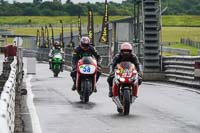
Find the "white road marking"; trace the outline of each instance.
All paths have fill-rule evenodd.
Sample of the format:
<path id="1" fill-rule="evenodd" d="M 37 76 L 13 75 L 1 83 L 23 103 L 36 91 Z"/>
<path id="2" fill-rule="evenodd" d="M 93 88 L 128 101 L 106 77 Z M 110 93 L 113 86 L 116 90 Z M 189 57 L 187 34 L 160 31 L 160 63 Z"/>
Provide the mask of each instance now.
<path id="1" fill-rule="evenodd" d="M 30 82 L 32 78 L 32 75 L 27 75 L 26 81 L 27 97 L 27 105 L 30 113 L 31 121 L 32 125 L 33 133 L 42 133 L 41 129 L 38 115 L 35 107 L 33 102 L 34 94 L 32 92 L 31 86 L 32 87 Z"/>

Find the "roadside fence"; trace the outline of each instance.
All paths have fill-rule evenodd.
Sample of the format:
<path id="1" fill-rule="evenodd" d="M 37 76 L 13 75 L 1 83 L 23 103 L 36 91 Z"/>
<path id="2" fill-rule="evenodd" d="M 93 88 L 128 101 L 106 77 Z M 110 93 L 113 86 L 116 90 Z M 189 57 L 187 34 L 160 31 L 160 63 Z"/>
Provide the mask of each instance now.
<path id="1" fill-rule="evenodd" d="M 186 39 L 182 38 L 180 40 L 181 43 L 192 47 L 199 48 L 200 50 L 200 41 L 198 42 L 199 41 L 194 41 L 190 39 Z"/>
<path id="2" fill-rule="evenodd" d="M 183 85 L 187 85 L 193 87 L 200 87 L 200 82 L 199 77 L 194 76 L 196 75 L 200 75 L 199 72 L 200 66 L 195 66 L 195 64 L 200 64 L 200 56 L 174 56 L 172 57 L 163 57 L 163 68 L 166 79 L 168 81 L 181 84 Z M 198 71 L 197 69 L 198 67 Z"/>

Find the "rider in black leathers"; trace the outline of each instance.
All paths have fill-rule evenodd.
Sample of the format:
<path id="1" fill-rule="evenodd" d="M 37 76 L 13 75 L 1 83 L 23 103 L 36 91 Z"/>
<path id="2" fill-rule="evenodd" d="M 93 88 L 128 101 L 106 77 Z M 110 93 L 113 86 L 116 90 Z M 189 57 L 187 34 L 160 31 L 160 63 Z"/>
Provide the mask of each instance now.
<path id="1" fill-rule="evenodd" d="M 74 49 L 72 56 L 72 62 L 71 60 L 72 67 L 71 76 L 74 83 L 73 88 L 72 86 L 72 90 L 73 90 L 77 89 L 75 87 L 76 78 L 77 68 L 77 64 L 80 59 L 85 56 L 93 56 L 95 57 L 97 61 L 98 68 L 96 80 L 97 82 L 101 74 L 101 68 L 100 64 L 101 62 L 101 58 L 100 56 L 95 49 L 90 43 L 90 39 L 87 37 L 82 37 L 80 41 L 80 42 L 79 46 Z M 95 92 L 97 91 L 95 86 Z"/>

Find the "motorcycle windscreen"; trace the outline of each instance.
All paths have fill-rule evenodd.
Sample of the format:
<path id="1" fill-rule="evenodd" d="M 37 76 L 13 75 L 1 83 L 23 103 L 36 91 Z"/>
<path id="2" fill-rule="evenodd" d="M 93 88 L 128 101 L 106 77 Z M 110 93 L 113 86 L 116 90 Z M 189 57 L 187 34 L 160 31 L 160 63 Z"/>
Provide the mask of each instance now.
<path id="1" fill-rule="evenodd" d="M 83 65 L 84 64 L 96 64 L 96 60 L 92 57 L 90 56 L 86 56 L 82 58 Z"/>
<path id="2" fill-rule="evenodd" d="M 61 53 L 55 53 L 53 58 L 62 59 L 62 57 Z"/>
<path id="3" fill-rule="evenodd" d="M 121 63 L 117 65 L 118 69 L 122 68 L 121 69 L 135 70 L 135 65 L 134 64 L 130 62 L 124 62 L 126 61 L 122 62 Z"/>
<path id="4" fill-rule="evenodd" d="M 126 80 L 123 78 L 129 78 L 127 79 L 131 78 L 136 77 L 136 74 L 137 72 L 135 68 L 135 65 L 130 62 L 122 62 L 119 64 L 117 64 L 117 71 L 116 71 L 118 75 L 118 78 L 122 80 L 119 80 L 124 82 Z"/>

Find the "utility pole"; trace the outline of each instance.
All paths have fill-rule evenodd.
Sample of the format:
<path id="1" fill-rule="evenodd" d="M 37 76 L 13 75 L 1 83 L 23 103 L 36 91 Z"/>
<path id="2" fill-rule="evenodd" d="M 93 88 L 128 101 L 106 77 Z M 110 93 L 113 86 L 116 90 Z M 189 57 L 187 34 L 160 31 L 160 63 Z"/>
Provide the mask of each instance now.
<path id="1" fill-rule="evenodd" d="M 49 24 L 49 26 L 51 29 L 52 41 L 52 47 L 54 44 L 54 33 L 53 29 L 52 24 Z"/>
<path id="2" fill-rule="evenodd" d="M 63 22 L 64 21 L 60 20 L 61 26 L 61 36 L 60 40 L 62 44 L 63 49 L 64 47 L 64 35 Z"/>

